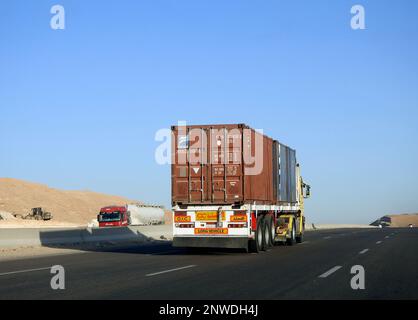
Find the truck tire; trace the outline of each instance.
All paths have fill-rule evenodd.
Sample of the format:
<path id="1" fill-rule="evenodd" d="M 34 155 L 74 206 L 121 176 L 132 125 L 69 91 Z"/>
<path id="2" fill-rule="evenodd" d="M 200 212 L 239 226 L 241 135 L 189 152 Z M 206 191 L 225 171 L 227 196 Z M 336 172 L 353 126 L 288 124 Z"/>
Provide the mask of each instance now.
<path id="1" fill-rule="evenodd" d="M 275 227 L 273 217 L 272 215 L 266 215 L 265 218 L 265 223 L 266 235 L 265 233 L 266 244 L 267 248 L 270 248 L 274 246 L 275 232 Z"/>
<path id="2" fill-rule="evenodd" d="M 303 233 L 300 234 L 300 235 L 296 237 L 296 243 L 302 243 L 303 241 Z"/>
<path id="3" fill-rule="evenodd" d="M 288 240 L 286 241 L 289 246 L 291 246 L 295 243 L 296 239 L 296 230 L 295 223 L 292 224 L 292 229 L 290 238 L 286 239 Z"/>
<path id="4" fill-rule="evenodd" d="M 266 250 L 265 239 L 265 231 L 264 233 L 265 227 L 265 223 L 264 216 L 260 215 L 257 219 L 257 222 L 255 235 L 255 239 L 249 241 L 249 251 L 253 253 L 258 253 L 262 251 Z"/>
<path id="5" fill-rule="evenodd" d="M 304 226 L 303 224 L 302 229 L 299 235 L 300 236 L 296 236 L 296 243 L 302 243 L 304 238 Z"/>

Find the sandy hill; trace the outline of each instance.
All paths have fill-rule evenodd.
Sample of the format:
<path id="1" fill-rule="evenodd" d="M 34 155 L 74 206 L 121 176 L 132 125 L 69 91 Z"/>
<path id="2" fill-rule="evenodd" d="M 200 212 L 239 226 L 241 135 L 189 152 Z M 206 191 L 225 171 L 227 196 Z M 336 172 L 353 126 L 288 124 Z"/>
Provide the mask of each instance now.
<path id="1" fill-rule="evenodd" d="M 66 223 L 84 225 L 96 217 L 98 212 L 101 207 L 109 205 L 125 205 L 126 203 L 139 202 L 117 196 L 103 194 L 87 191 L 69 191 L 54 189 L 42 184 L 38 184 L 10 178 L 0 178 L 0 211 L 16 214 L 20 214 L 24 215 L 28 214 L 33 207 L 41 207 L 46 211 L 53 213 L 53 224 Z M 27 223 L 30 221 L 20 221 L 23 219 L 18 219 L 13 222 Z M 0 225 L 7 222 L 4 220 L 0 220 Z"/>
<path id="2" fill-rule="evenodd" d="M 418 227 L 418 214 L 397 214 L 395 215 L 388 215 L 384 216 L 377 220 L 372 223 L 371 225 L 376 225 L 380 224 L 387 225 L 391 227 L 408 227 L 411 223 L 414 227 Z"/>

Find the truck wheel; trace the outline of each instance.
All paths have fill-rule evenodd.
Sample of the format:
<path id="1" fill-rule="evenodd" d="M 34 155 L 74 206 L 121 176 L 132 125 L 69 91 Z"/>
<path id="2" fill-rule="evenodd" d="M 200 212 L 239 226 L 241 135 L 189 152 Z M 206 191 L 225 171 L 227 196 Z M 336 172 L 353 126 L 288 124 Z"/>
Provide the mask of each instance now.
<path id="1" fill-rule="evenodd" d="M 302 243 L 303 241 L 303 233 L 300 234 L 300 235 L 296 237 L 296 243 Z"/>
<path id="2" fill-rule="evenodd" d="M 275 232 L 275 228 L 273 219 L 272 215 L 266 215 L 265 218 L 265 236 L 267 248 L 270 248 L 274 246 Z"/>
<path id="3" fill-rule="evenodd" d="M 269 221 L 269 215 L 266 215 L 264 218 L 264 229 L 263 234 L 264 232 L 264 237 L 263 250 L 268 250 L 266 249 L 270 248 L 271 240 L 271 231 Z"/>
<path id="4" fill-rule="evenodd" d="M 255 253 L 266 250 L 265 241 L 265 231 L 264 233 L 265 227 L 265 223 L 264 216 L 260 215 L 257 219 L 257 223 L 255 235 L 255 239 L 249 241 L 249 251 Z"/>
<path id="5" fill-rule="evenodd" d="M 296 230 L 295 225 L 293 222 L 292 228 L 291 235 L 289 239 L 287 239 L 287 244 L 291 246 L 292 245 L 295 243 L 296 239 Z"/>
<path id="6" fill-rule="evenodd" d="M 304 227 L 303 225 L 300 235 L 296 237 L 296 243 L 302 243 L 304 238 Z"/>

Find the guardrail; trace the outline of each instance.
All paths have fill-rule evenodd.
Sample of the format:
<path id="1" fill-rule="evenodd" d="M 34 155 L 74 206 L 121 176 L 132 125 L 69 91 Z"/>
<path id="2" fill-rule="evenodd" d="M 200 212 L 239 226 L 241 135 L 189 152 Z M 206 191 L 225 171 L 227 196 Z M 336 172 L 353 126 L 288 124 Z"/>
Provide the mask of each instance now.
<path id="1" fill-rule="evenodd" d="M 62 244 L 73 244 L 97 242 L 110 241 L 117 241 L 134 240 L 145 241 L 149 239 L 171 239 L 171 226 L 167 225 L 160 225 L 158 226 L 135 226 L 125 227 L 103 228 L 75 228 L 67 229 L 63 228 L 55 229 L 33 228 L 5 229 L 0 229 L 0 247 L 38 246 L 44 246 Z"/>

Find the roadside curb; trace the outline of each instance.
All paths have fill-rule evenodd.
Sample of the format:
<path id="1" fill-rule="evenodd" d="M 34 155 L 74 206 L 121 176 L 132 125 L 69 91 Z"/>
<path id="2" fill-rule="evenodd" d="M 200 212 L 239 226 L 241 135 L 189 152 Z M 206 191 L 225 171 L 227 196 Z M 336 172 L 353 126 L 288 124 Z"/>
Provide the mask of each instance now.
<path id="1" fill-rule="evenodd" d="M 144 242 L 151 240 L 161 240 L 161 235 L 167 239 L 171 239 L 171 225 L 163 225 L 161 226 L 138 226 L 107 228 L 73 228 L 67 229 L 63 228 L 51 229 L 34 228 L 4 229 L 0 229 L 0 248 L 27 246 L 43 246 L 63 244 L 71 244 L 78 243 L 82 244 L 96 242 L 134 240 Z"/>

